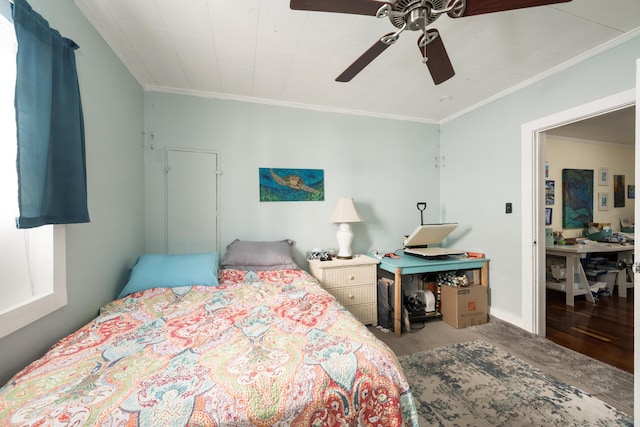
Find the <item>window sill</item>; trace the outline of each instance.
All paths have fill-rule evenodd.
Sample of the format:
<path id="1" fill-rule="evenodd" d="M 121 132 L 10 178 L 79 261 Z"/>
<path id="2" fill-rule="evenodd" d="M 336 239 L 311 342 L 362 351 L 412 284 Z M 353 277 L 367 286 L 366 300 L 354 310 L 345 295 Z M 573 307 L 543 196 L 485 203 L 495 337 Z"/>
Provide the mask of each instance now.
<path id="1" fill-rule="evenodd" d="M 66 257 L 65 230 L 63 225 L 55 225 L 53 228 L 53 249 L 52 247 L 53 267 L 53 290 L 49 292 L 44 292 L 9 308 L 0 312 L 0 339 L 38 320 L 63 307 L 67 304 L 66 274 Z"/>

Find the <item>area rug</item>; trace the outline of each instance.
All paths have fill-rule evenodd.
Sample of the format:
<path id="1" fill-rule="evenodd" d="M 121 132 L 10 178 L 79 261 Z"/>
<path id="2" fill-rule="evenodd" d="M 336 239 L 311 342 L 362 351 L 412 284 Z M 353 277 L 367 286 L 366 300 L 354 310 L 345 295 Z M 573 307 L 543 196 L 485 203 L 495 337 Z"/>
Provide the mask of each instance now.
<path id="1" fill-rule="evenodd" d="M 560 379 L 604 400 L 628 414 L 633 414 L 634 400 L 634 374 L 622 370 L 556 344 L 548 339 L 530 333 L 510 323 L 491 317 L 490 322 L 482 325 L 476 325 L 469 328 L 480 335 L 479 339 L 499 347 L 553 376 Z"/>
<path id="2" fill-rule="evenodd" d="M 621 412 L 592 396 L 549 375 L 500 349 L 482 341 L 474 341 L 399 357 L 400 362 L 411 385 L 418 410 L 421 426 L 579 426 L 633 426 L 633 417 Z"/>

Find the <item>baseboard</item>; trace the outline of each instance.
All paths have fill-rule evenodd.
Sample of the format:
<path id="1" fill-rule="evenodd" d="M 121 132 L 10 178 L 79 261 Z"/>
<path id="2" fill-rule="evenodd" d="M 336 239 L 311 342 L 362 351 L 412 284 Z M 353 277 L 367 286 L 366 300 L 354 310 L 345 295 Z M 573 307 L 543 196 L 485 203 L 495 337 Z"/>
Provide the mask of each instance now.
<path id="1" fill-rule="evenodd" d="M 521 317 L 518 317 L 511 313 L 506 312 L 490 307 L 490 315 L 498 319 L 512 324 L 530 333 L 533 333 L 529 328 L 525 327 L 525 323 Z"/>

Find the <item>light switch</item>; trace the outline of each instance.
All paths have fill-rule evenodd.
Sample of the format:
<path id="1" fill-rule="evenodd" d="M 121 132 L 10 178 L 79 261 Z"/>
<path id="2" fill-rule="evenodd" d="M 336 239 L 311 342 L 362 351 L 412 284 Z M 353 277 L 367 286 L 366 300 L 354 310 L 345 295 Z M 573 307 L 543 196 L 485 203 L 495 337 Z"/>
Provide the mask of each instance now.
<path id="1" fill-rule="evenodd" d="M 512 203 L 508 202 L 506 204 L 506 213 L 508 214 L 512 213 Z"/>

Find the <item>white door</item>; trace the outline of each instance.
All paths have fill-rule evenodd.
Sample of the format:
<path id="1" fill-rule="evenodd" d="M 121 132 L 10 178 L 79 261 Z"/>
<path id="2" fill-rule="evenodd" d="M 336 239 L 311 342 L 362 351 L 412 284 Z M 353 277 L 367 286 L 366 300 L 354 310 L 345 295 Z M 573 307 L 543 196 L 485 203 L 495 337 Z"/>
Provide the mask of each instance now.
<path id="1" fill-rule="evenodd" d="M 217 153 L 191 150 L 167 149 L 166 186 L 166 228 L 165 232 L 166 240 L 166 252 L 170 254 L 209 252 L 218 251 L 217 190 L 217 175 L 218 157 Z"/>

